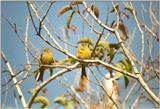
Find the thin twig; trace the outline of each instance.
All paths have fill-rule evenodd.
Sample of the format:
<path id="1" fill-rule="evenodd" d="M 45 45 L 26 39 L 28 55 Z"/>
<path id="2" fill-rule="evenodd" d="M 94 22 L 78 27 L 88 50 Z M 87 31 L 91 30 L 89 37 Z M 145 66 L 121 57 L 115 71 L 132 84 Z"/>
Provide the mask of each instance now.
<path id="1" fill-rule="evenodd" d="M 41 22 L 42 27 L 45 31 L 49 37 L 54 43 L 58 48 L 63 49 L 59 44 L 54 38 L 50 32 L 45 25 L 44 22 Z M 36 8 L 33 4 L 32 2 L 31 4 L 31 1 L 26 2 L 29 3 L 29 4 L 33 11 L 35 15 L 39 21 L 42 21 L 37 11 L 36 12 Z M 36 34 L 39 35 L 41 34 Z M 37 31 L 37 33 L 38 33 L 38 32 Z"/>
<path id="2" fill-rule="evenodd" d="M 132 12 L 135 20 L 138 28 L 141 34 L 141 63 L 143 63 L 144 59 L 144 32 L 141 27 L 141 24 L 138 19 L 136 13 L 135 9 L 133 9 Z M 143 67 L 141 65 L 140 67 L 140 73 L 142 73 L 142 71 Z M 133 8 L 132 3 L 130 3 L 130 4 Z"/>

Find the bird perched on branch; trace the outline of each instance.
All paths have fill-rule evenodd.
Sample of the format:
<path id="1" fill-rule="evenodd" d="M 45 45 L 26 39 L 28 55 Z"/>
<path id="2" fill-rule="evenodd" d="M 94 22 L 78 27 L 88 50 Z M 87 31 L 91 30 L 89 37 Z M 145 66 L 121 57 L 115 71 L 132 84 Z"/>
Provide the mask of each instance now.
<path id="1" fill-rule="evenodd" d="M 50 65 L 55 62 L 51 51 L 49 48 L 45 48 L 43 52 L 40 57 L 40 61 L 39 65 L 40 63 L 40 68 L 39 69 L 35 71 L 35 77 L 36 81 L 40 81 L 40 79 L 43 83 L 43 75 L 45 70 L 49 68 L 48 67 L 46 66 L 42 66 L 45 65 Z M 51 68 L 48 69 L 50 70 L 50 77 L 52 75 L 53 71 L 53 69 Z"/>
<path id="2" fill-rule="evenodd" d="M 76 57 L 80 59 L 90 59 L 91 57 L 91 51 L 88 47 L 87 44 L 80 44 L 78 48 L 76 53 Z M 86 85 L 88 81 L 85 66 L 86 68 L 86 63 L 81 62 L 81 67 L 82 69 L 81 76 L 79 84 L 79 89 L 78 90 L 82 92 L 86 89 Z"/>
<path id="3" fill-rule="evenodd" d="M 117 109 L 118 106 L 120 109 L 123 109 L 121 103 L 119 96 L 120 96 L 119 92 L 120 94 L 119 89 L 118 83 L 116 79 L 117 78 L 111 77 L 111 74 L 109 73 L 105 75 L 105 79 L 103 79 L 102 84 L 103 82 L 103 86 L 105 89 L 106 93 L 104 93 L 104 95 L 102 99 L 104 100 L 102 102 L 106 105 L 104 105 L 106 109 L 107 106 L 107 109 Z"/>

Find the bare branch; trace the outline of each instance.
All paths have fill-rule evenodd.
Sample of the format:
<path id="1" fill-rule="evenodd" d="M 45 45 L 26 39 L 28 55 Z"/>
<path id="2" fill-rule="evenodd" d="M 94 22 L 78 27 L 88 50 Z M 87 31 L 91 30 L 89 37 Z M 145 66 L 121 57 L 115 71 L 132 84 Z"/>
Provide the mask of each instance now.
<path id="1" fill-rule="evenodd" d="M 13 83 L 16 83 L 17 83 L 17 80 L 14 76 L 14 72 L 12 70 L 11 66 L 4 53 L 3 52 L 2 50 L 1 53 L 2 58 L 4 61 L 10 73 L 11 77 L 13 77 Z M 21 89 L 19 85 L 17 84 L 15 86 L 15 87 L 19 96 L 19 98 L 24 108 L 25 106 L 26 108 L 26 101 L 23 94 Z"/>
<path id="2" fill-rule="evenodd" d="M 141 24 L 138 19 L 134 8 L 132 11 L 132 12 L 135 20 L 138 28 L 141 34 L 141 63 L 143 63 L 144 59 L 144 33 L 141 27 Z M 141 65 L 140 69 L 140 73 L 142 73 L 142 69 L 143 67 Z M 133 8 L 132 4 L 131 5 Z"/>
<path id="3" fill-rule="evenodd" d="M 75 64 L 68 67 L 68 69 L 64 69 L 58 72 L 53 75 L 48 79 L 35 88 L 35 90 L 31 97 L 30 98 L 29 102 L 27 104 L 26 108 L 31 108 L 32 105 L 35 98 L 40 90 L 52 81 L 56 79 L 58 77 L 62 75 L 71 70 L 75 69 L 75 68 L 80 64 L 76 63 Z"/>

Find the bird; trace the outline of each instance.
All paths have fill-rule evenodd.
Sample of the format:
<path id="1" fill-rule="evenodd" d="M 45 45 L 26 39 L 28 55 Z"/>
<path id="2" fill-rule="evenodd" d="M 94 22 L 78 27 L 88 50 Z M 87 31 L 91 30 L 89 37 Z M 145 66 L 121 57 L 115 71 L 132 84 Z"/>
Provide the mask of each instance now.
<path id="1" fill-rule="evenodd" d="M 88 44 L 80 44 L 78 48 L 77 47 L 76 57 L 80 59 L 90 59 L 91 57 L 91 51 L 87 45 Z M 79 89 L 77 89 L 81 92 L 83 92 L 86 88 L 88 81 L 88 80 L 85 67 L 86 67 L 87 64 L 82 62 L 80 63 L 81 65 L 81 77 L 79 83 Z"/>
<path id="2" fill-rule="evenodd" d="M 51 64 L 55 62 L 55 61 L 52 53 L 50 49 L 49 48 L 45 48 L 43 52 L 40 57 L 40 60 L 39 65 L 40 65 L 39 69 L 34 72 L 36 72 L 35 75 L 36 81 L 42 81 L 43 83 L 43 75 L 45 70 L 49 68 L 47 67 L 42 65 L 53 65 Z M 48 69 L 50 70 L 50 77 L 52 75 L 53 71 L 53 69 L 51 68 Z"/>
<path id="3" fill-rule="evenodd" d="M 118 107 L 116 106 L 121 107 L 119 108 L 122 109 L 122 105 L 120 99 L 119 95 L 120 97 L 120 95 L 118 83 L 116 79 L 117 78 L 112 77 L 110 73 L 107 73 L 105 76 L 105 77 L 102 82 L 103 86 L 105 89 L 105 90 L 108 94 L 107 96 L 104 92 L 104 95 L 102 99 L 103 99 L 105 105 L 103 105 L 109 109 L 118 109 L 116 108 Z M 114 104 L 116 103 L 118 105 L 117 106 Z M 112 99 L 112 100 L 109 98 L 110 96 Z"/>

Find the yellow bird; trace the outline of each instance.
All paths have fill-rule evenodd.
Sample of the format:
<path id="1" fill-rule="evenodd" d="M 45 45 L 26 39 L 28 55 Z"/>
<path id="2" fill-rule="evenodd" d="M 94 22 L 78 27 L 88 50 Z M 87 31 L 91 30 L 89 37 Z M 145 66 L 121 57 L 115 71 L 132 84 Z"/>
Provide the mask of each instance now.
<path id="1" fill-rule="evenodd" d="M 91 57 L 91 51 L 88 47 L 87 44 L 81 44 L 78 48 L 76 53 L 76 57 L 82 59 L 90 59 Z M 88 80 L 87 82 L 88 79 L 87 78 L 85 67 L 85 63 L 81 63 L 82 69 L 81 78 L 79 83 L 80 87 L 79 85 L 79 91 L 81 91 L 81 92 L 85 90 L 86 89 L 86 85 L 84 84 L 87 84 Z"/>
<path id="2" fill-rule="evenodd" d="M 76 57 L 82 59 L 90 59 L 91 57 L 91 51 L 88 47 L 87 44 L 81 44 L 78 48 L 76 53 Z"/>
<path id="3" fill-rule="evenodd" d="M 42 54 L 41 53 L 40 62 L 40 68 L 37 70 L 35 75 L 36 81 L 40 81 L 40 79 L 43 83 L 43 76 L 45 69 L 49 68 L 45 66 L 42 65 L 52 65 L 50 64 L 54 63 L 54 59 L 52 53 L 49 48 L 45 48 Z M 52 68 L 48 69 L 50 70 L 50 75 L 51 77 L 53 70 L 52 72 Z"/>

